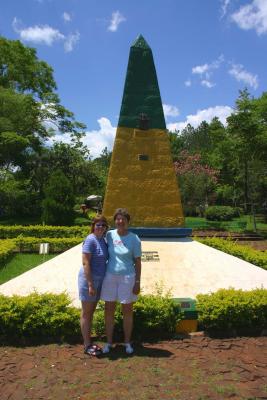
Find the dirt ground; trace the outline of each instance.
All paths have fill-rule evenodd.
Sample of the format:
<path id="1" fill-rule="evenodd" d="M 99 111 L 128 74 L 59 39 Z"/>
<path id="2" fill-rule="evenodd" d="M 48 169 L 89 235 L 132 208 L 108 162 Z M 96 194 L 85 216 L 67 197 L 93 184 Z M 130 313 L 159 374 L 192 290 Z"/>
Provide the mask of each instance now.
<path id="1" fill-rule="evenodd" d="M 0 348 L 0 400 L 57 399 L 63 400 L 78 399 L 83 400 L 162 399 L 211 400 L 228 399 L 267 399 L 267 337 L 223 339 L 212 339 L 205 337 L 195 337 L 188 339 L 161 342 L 154 344 L 135 344 L 135 354 L 127 357 L 122 346 L 118 345 L 112 350 L 111 354 L 99 359 L 89 357 L 83 354 L 81 345 L 50 345 L 24 348 L 6 347 Z"/>
<path id="2" fill-rule="evenodd" d="M 260 240 L 258 241 L 238 241 L 237 244 L 239 244 L 252 247 L 253 249 L 263 251 L 267 251 L 267 240 Z"/>

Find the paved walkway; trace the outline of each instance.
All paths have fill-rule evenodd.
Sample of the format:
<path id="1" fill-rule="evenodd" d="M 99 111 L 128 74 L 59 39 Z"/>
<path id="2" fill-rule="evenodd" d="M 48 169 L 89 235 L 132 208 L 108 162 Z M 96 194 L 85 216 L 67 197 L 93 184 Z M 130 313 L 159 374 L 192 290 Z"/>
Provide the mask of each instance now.
<path id="1" fill-rule="evenodd" d="M 179 400 L 220 400 L 227 399 L 232 400 L 267 399 L 267 337 L 251 338 L 241 338 L 220 340 L 200 337 L 191 339 L 168 341 L 151 344 L 134 344 L 135 352 L 132 356 L 127 357 L 123 346 L 117 344 L 111 353 L 100 359 L 93 359 L 83 354 L 81 345 L 55 345 L 19 348 L 13 347 L 2 347 L 0 355 L 0 386 L 1 400 L 42 399 L 79 400 L 118 400 L 122 399 L 133 400 L 155 399 L 168 400 L 174 399 Z"/>
<path id="2" fill-rule="evenodd" d="M 142 264 L 142 286 L 144 294 L 154 292 L 156 284 L 161 284 L 167 289 L 171 290 L 173 297 L 194 297 L 200 293 L 206 293 L 223 288 L 233 287 L 237 289 L 241 288 L 247 290 L 263 287 L 267 289 L 267 271 L 237 258 L 187 238 L 182 239 L 142 239 L 142 247 L 145 260 Z M 81 264 L 81 244 L 34 268 L 0 286 L 0 293 L 7 295 L 26 295 L 35 290 L 41 293 L 46 292 L 60 293 L 66 290 L 71 297 L 75 306 L 80 307 L 77 290 L 77 274 Z"/>

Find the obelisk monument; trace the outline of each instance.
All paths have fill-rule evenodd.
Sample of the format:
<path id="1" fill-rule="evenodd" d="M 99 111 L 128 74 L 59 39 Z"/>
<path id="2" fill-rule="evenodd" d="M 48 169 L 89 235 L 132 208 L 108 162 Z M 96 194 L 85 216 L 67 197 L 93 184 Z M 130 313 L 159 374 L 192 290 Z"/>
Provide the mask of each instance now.
<path id="1" fill-rule="evenodd" d="M 169 139 L 165 123 L 162 104 L 152 52 L 144 38 L 140 35 L 131 47 L 119 119 L 108 179 L 103 211 L 103 213 L 112 225 L 112 217 L 115 209 L 119 207 L 127 208 L 131 216 L 131 226 L 137 227 L 175 228 L 184 226 L 184 219 L 179 191 L 172 160 Z"/>

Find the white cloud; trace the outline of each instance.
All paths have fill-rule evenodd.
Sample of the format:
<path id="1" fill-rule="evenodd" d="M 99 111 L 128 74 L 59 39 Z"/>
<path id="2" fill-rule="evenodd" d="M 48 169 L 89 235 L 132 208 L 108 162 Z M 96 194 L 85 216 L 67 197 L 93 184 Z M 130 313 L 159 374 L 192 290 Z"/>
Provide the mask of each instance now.
<path id="1" fill-rule="evenodd" d="M 204 75 L 206 78 L 207 79 L 208 79 L 212 72 L 212 70 L 218 69 L 224 60 L 224 56 L 222 55 L 220 55 L 216 60 L 209 64 L 205 63 L 206 64 L 196 66 L 192 68 L 192 73 L 194 74 L 198 74 L 202 76 Z"/>
<path id="2" fill-rule="evenodd" d="M 62 15 L 62 19 L 63 18 L 65 22 L 70 22 L 72 19 L 70 14 L 66 12 L 65 11 Z"/>
<path id="3" fill-rule="evenodd" d="M 36 25 L 31 27 L 25 28 L 22 27 L 22 23 L 15 17 L 12 22 L 12 26 L 16 33 L 20 34 L 20 39 L 28 42 L 32 42 L 38 44 L 43 44 L 51 46 L 57 41 L 64 41 L 64 48 L 65 52 L 71 52 L 78 41 L 80 37 L 80 33 L 77 31 L 66 36 L 59 31 L 60 30 L 55 29 L 50 26 L 46 25 Z"/>
<path id="4" fill-rule="evenodd" d="M 22 40 L 39 44 L 45 44 L 50 46 L 56 41 L 62 40 L 66 37 L 56 29 L 53 28 L 48 25 L 36 25 L 31 27 L 25 28 L 20 27 L 21 25 L 20 21 L 15 17 L 13 20 L 12 25 L 13 29 L 20 35 L 21 40 Z"/>
<path id="5" fill-rule="evenodd" d="M 101 154 L 102 150 L 106 147 L 110 150 L 112 150 L 114 142 L 116 131 L 116 127 L 113 127 L 109 119 L 102 116 L 98 121 L 100 128 L 99 130 L 95 130 L 87 132 L 84 141 L 85 144 L 89 147 L 91 156 L 95 157 Z"/>
<path id="6" fill-rule="evenodd" d="M 220 66 L 224 61 L 224 57 L 225 56 L 221 55 L 217 59 L 210 63 L 211 64 L 206 63 L 202 65 L 198 65 L 192 68 L 192 74 L 199 75 L 201 79 L 200 83 L 202 84 L 200 85 L 207 87 L 207 88 L 211 88 L 215 86 L 215 83 L 212 83 L 210 80 L 213 74 L 213 71 L 219 68 Z"/>
<path id="7" fill-rule="evenodd" d="M 188 124 L 190 124 L 195 128 L 200 125 L 201 122 L 205 120 L 209 123 L 214 117 L 218 117 L 219 120 L 225 125 L 226 125 L 226 119 L 233 111 L 232 107 L 226 106 L 214 106 L 216 107 L 211 107 L 206 109 L 200 110 L 198 110 L 196 114 L 192 114 L 187 116 L 185 121 L 167 124 L 167 128 L 171 131 L 179 130 L 180 131 L 185 128 Z"/>
<path id="8" fill-rule="evenodd" d="M 261 35 L 267 33 L 267 0 L 254 0 L 249 4 L 241 6 L 239 10 L 231 15 L 231 19 L 243 30 L 255 29 L 258 35 Z"/>
<path id="9" fill-rule="evenodd" d="M 234 77 L 238 82 L 242 82 L 256 90 L 259 84 L 258 80 L 258 76 L 251 73 L 245 70 L 243 65 L 239 64 L 232 64 L 232 66 L 230 70 L 228 71 L 230 75 Z"/>
<path id="10" fill-rule="evenodd" d="M 65 36 L 57 30 L 48 25 L 40 25 L 31 26 L 27 28 L 21 28 L 21 22 L 15 17 L 12 22 L 12 26 L 15 32 L 19 33 L 21 40 L 25 40 L 26 42 L 41 43 L 51 46 L 55 41 L 60 40 L 64 40 Z"/>
<path id="11" fill-rule="evenodd" d="M 211 67 L 207 64 L 203 64 L 205 65 L 200 65 L 192 68 L 192 73 L 195 74 L 199 74 L 201 75 L 207 72 L 210 68 Z"/>
<path id="12" fill-rule="evenodd" d="M 105 117 L 101 117 L 101 118 L 97 120 L 100 127 L 100 129 L 86 132 L 86 135 L 82 139 L 83 144 L 87 145 L 90 151 L 91 158 L 95 158 L 101 154 L 102 150 L 106 147 L 110 150 L 112 150 L 114 142 L 116 131 L 116 127 L 113 127 L 109 119 Z M 60 135 L 62 134 L 57 134 L 49 140 L 50 143 L 57 142 L 71 143 L 71 138 L 69 134 Z"/>
<path id="13" fill-rule="evenodd" d="M 192 84 L 191 80 L 189 79 L 184 82 L 185 86 L 190 87 Z"/>
<path id="14" fill-rule="evenodd" d="M 164 114 L 166 118 L 169 117 L 175 117 L 179 115 L 180 114 L 179 110 L 176 106 L 165 104 L 163 104 L 163 108 Z"/>
<path id="15" fill-rule="evenodd" d="M 203 79 L 202 81 L 201 79 L 201 85 L 207 87 L 207 88 L 211 88 L 215 86 L 216 84 L 211 82 L 211 81 Z"/>
<path id="16" fill-rule="evenodd" d="M 80 33 L 77 31 L 74 33 L 72 33 L 67 36 L 65 41 L 64 44 L 64 48 L 65 52 L 69 52 L 73 51 L 73 49 L 76 43 L 79 41 L 80 37 Z"/>
<path id="17" fill-rule="evenodd" d="M 221 18 L 224 18 L 225 14 L 226 16 L 227 10 L 231 0 L 221 0 Z"/>
<path id="18" fill-rule="evenodd" d="M 108 30 L 112 32 L 113 32 L 117 31 L 118 27 L 122 21 L 123 22 L 127 20 L 126 19 L 119 11 L 116 11 L 112 13 L 112 15 L 109 26 L 108 25 Z"/>

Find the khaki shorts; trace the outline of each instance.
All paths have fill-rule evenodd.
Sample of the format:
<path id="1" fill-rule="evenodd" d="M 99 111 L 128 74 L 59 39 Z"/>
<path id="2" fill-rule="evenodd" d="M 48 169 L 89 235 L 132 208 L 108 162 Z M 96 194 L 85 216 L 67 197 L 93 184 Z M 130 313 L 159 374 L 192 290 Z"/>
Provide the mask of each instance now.
<path id="1" fill-rule="evenodd" d="M 129 275 L 124 275 L 106 273 L 102 286 L 101 295 L 101 300 L 113 302 L 117 301 L 123 304 L 128 304 L 137 301 L 137 295 L 133 294 L 133 288 L 135 284 L 135 274 Z"/>

